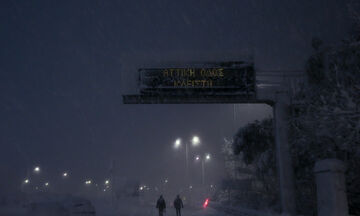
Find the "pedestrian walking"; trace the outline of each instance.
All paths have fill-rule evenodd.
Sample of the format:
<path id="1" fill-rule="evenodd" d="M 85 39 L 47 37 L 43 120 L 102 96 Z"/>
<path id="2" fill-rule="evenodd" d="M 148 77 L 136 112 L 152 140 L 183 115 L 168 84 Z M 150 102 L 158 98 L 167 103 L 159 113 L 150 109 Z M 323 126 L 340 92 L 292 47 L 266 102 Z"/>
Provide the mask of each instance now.
<path id="1" fill-rule="evenodd" d="M 166 210 L 166 203 L 162 195 L 160 195 L 159 199 L 157 201 L 156 208 L 158 208 L 159 212 L 159 216 L 163 216 Z"/>
<path id="2" fill-rule="evenodd" d="M 183 205 L 182 198 L 181 200 L 180 195 L 177 195 L 177 196 L 174 201 L 174 206 L 176 210 L 176 216 L 181 216 L 181 208 L 185 207 Z"/>

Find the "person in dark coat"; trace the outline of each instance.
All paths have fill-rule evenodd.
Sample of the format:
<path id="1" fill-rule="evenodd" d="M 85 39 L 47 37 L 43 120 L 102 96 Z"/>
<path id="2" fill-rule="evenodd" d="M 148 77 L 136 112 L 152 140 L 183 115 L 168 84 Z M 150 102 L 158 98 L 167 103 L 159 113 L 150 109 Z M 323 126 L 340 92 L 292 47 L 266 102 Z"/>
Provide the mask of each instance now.
<path id="1" fill-rule="evenodd" d="M 181 208 L 185 207 L 183 205 L 183 204 L 182 200 L 178 194 L 176 198 L 174 201 L 174 206 L 176 210 L 176 216 L 181 216 Z"/>
<path id="2" fill-rule="evenodd" d="M 156 208 L 158 208 L 159 212 L 159 216 L 163 216 L 163 214 L 165 211 L 166 207 L 166 203 L 162 195 L 160 195 L 160 197 L 157 201 Z"/>

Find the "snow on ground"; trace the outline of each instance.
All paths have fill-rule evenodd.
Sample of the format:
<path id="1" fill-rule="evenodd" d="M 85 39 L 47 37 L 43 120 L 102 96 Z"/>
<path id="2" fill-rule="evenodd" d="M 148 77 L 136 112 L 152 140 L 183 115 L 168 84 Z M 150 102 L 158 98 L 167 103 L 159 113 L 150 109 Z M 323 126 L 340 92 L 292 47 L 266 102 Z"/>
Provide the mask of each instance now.
<path id="1" fill-rule="evenodd" d="M 155 208 L 154 203 L 141 203 L 135 200 L 128 200 L 130 199 L 119 201 L 117 205 L 111 203 L 111 201 L 104 199 L 99 200 L 93 200 L 90 202 L 94 205 L 96 212 L 96 216 L 157 216 L 159 211 Z M 222 213 L 214 209 L 209 207 L 205 209 L 200 206 L 196 208 L 194 207 L 185 206 L 182 210 L 182 215 L 185 216 L 231 216 L 228 214 Z M 29 215 L 27 209 L 20 205 L 14 206 L 0 206 L 0 216 L 39 216 L 37 215 Z M 163 216 L 175 216 L 176 214 L 174 208 L 169 206 L 166 210 L 166 214 Z M 52 211 L 50 216 L 63 216 L 64 214 L 60 212 L 58 215 Z M 81 214 L 77 214 L 77 216 L 82 216 Z M 40 214 L 42 216 L 45 214 Z"/>
<path id="2" fill-rule="evenodd" d="M 96 209 L 97 216 L 158 216 L 158 211 L 154 205 L 146 204 L 140 204 L 136 202 L 126 201 L 121 201 L 121 205 L 115 206 L 111 205 L 110 202 L 106 202 L 99 200 L 93 202 Z M 228 216 L 228 215 L 215 210 L 211 208 L 206 208 L 206 209 L 199 207 L 200 208 L 186 207 L 182 209 L 182 215 L 185 216 Z M 166 209 L 166 213 L 165 216 L 175 216 L 176 214 L 174 208 L 171 207 Z"/>

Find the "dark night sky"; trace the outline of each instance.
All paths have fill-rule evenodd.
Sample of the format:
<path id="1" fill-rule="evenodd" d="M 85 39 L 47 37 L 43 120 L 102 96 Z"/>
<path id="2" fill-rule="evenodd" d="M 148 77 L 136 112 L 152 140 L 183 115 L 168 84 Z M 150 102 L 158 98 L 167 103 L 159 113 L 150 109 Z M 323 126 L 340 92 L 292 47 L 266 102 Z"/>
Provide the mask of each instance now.
<path id="1" fill-rule="evenodd" d="M 121 174 L 137 177 L 146 182 L 155 182 L 164 177 L 175 178 L 183 168 L 183 152 L 174 152 L 170 145 L 178 137 L 188 138 L 194 134 L 200 135 L 202 142 L 201 151 L 213 152 L 214 158 L 211 164 L 211 179 L 216 179 L 221 173 L 222 163 L 219 150 L 225 136 L 231 138 L 236 128 L 250 121 L 271 115 L 271 109 L 263 105 L 236 105 L 234 119 L 234 105 L 122 105 L 121 95 L 131 87 L 135 71 L 128 71 L 129 65 L 136 65 L 147 57 L 161 61 L 183 59 L 200 59 L 195 53 L 214 53 L 217 57 L 228 51 L 252 50 L 257 68 L 263 70 L 281 69 L 279 70 L 302 69 L 304 61 L 311 52 L 310 40 L 315 36 L 322 38 L 327 43 L 336 42 L 344 38 L 347 33 L 349 17 L 345 0 L 319 0 L 313 1 L 287 0 L 271 1 L 259 0 L 225 1 L 221 0 L 205 1 L 166 1 L 162 0 L 122 1 L 55 1 L 44 0 L 40 1 L 0 1 L 0 160 L 1 168 L 7 172 L 11 169 L 23 178 L 26 167 L 38 164 L 45 168 L 46 175 L 52 176 L 65 169 L 77 174 L 79 178 L 91 177 L 104 179 L 112 159 L 116 160 Z M 172 59 L 166 59 L 167 53 L 172 53 Z"/>

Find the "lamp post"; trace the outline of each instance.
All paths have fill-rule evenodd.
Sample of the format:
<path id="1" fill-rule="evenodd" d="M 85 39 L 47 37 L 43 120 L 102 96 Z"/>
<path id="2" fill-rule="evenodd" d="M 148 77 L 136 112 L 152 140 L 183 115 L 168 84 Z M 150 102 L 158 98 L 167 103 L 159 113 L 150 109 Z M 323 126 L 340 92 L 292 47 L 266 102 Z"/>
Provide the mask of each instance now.
<path id="1" fill-rule="evenodd" d="M 189 142 L 185 142 L 185 151 L 186 171 L 185 175 L 186 181 L 186 183 L 189 184 Z M 200 138 L 197 136 L 193 136 L 192 140 L 191 138 L 191 143 L 194 147 L 199 145 L 200 143 Z M 174 144 L 174 148 L 177 149 L 181 147 L 182 143 L 181 139 L 179 138 L 177 138 Z"/>
<path id="2" fill-rule="evenodd" d="M 195 161 L 201 161 L 201 168 L 202 184 L 204 187 L 205 183 L 205 162 L 210 160 L 211 159 L 211 155 L 207 153 L 208 154 L 206 154 L 202 157 L 201 158 L 198 154 L 195 158 Z"/>

